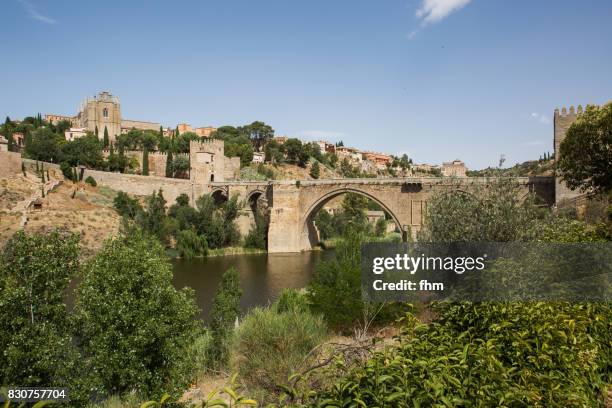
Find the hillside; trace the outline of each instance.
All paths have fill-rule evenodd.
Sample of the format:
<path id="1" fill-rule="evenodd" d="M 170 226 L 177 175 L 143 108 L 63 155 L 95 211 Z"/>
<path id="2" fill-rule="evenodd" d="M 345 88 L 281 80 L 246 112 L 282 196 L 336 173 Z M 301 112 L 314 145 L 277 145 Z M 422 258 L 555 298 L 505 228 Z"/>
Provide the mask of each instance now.
<path id="1" fill-rule="evenodd" d="M 20 175 L 0 178 L 0 246 L 4 245 L 26 220 L 24 230 L 28 232 L 37 232 L 58 229 L 79 233 L 81 237 L 81 244 L 84 249 L 85 254 L 90 254 L 100 248 L 106 238 L 117 233 L 120 225 L 120 218 L 112 207 L 112 202 L 116 192 L 104 187 L 92 187 L 84 183 L 75 184 L 62 180 L 52 179 L 51 182 L 60 182 L 43 199 L 41 195 L 42 184 L 39 178 L 33 174 L 27 172 L 27 176 Z M 24 212 L 25 205 L 33 198 L 38 198 L 42 204 L 41 209 L 30 209 Z"/>
<path id="2" fill-rule="evenodd" d="M 545 176 L 550 176 L 554 175 L 554 159 L 546 160 L 538 161 L 539 160 L 527 161 L 508 168 L 488 168 L 480 170 L 468 170 L 467 175 L 471 177 L 509 176 L 520 177 Z"/>
<path id="3" fill-rule="evenodd" d="M 290 164 L 285 163 L 277 165 L 264 164 L 262 165 L 252 164 L 241 169 L 241 180 L 310 180 L 314 178 L 310 175 L 311 163 L 305 168 Z M 337 172 L 325 166 L 320 165 L 320 179 L 329 178 L 343 178 Z"/>

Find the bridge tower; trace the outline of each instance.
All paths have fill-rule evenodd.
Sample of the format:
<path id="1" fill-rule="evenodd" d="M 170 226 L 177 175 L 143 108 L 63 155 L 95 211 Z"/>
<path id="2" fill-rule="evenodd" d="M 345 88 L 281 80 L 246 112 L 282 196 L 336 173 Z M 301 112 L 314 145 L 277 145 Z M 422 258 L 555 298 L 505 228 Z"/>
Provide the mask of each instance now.
<path id="1" fill-rule="evenodd" d="M 568 109 L 564 107 L 560 111 L 557 107 L 554 112 L 554 158 L 556 162 L 559 159 L 560 155 L 560 147 L 561 143 L 565 138 L 568 130 L 571 125 L 583 111 L 582 105 L 578 105 L 576 110 L 573 105 Z M 555 202 L 557 205 L 563 201 L 572 199 L 580 195 L 580 191 L 572 190 L 563 182 L 559 176 L 555 176 Z"/>

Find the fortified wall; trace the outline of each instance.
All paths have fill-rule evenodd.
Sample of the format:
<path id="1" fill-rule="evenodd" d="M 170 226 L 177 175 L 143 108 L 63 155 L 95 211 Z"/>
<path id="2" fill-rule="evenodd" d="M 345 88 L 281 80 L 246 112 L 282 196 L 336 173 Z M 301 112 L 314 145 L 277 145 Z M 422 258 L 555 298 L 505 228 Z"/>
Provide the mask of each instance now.
<path id="1" fill-rule="evenodd" d="M 565 138 L 568 130 L 571 125 L 583 111 L 582 105 L 578 105 L 577 110 L 572 105 L 569 110 L 564 107 L 559 112 L 559 109 L 555 109 L 554 114 L 554 155 L 555 161 L 559 159 L 560 155 L 560 147 L 561 143 Z M 571 200 L 581 195 L 581 193 L 577 190 L 572 190 L 562 181 L 561 177 L 557 176 L 555 178 L 555 203 L 558 205 L 565 201 Z"/>
<path id="2" fill-rule="evenodd" d="M 167 160 L 167 153 L 163 152 L 148 152 L 149 170 L 149 175 L 154 176 L 165 177 L 166 164 Z M 124 155 L 128 158 L 136 161 L 138 165 L 138 172 L 141 173 L 142 171 L 143 151 L 129 150 L 131 151 L 124 151 Z M 173 156 L 174 158 L 181 157 L 189 158 L 188 153 L 180 153 Z M 110 150 L 106 149 L 103 152 L 103 157 L 108 158 L 110 154 Z M 116 150 L 114 154 L 119 154 Z"/>

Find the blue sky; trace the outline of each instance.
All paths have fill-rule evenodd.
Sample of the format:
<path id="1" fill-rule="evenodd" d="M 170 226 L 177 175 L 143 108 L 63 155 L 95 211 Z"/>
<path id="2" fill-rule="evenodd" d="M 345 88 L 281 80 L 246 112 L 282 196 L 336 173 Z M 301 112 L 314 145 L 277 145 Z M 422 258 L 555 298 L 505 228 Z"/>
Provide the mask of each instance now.
<path id="1" fill-rule="evenodd" d="M 343 140 L 346 145 L 398 154 L 406 152 L 417 162 L 438 163 L 460 157 L 471 169 L 495 165 L 503 153 L 508 165 L 538 157 L 543 151 L 552 151 L 552 112 L 558 106 L 608 102 L 612 97 L 612 3 L 608 0 L 579 1 L 416 0 L 330 0 L 116 1 L 2 0 L 0 32 L 0 76 L 2 80 L 0 115 L 18 118 L 36 113 L 75 114 L 81 99 L 106 89 L 120 97 L 124 118 L 155 121 L 171 127 L 182 121 L 198 126 L 242 125 L 260 119 L 272 125 L 278 134 L 314 139 Z"/>

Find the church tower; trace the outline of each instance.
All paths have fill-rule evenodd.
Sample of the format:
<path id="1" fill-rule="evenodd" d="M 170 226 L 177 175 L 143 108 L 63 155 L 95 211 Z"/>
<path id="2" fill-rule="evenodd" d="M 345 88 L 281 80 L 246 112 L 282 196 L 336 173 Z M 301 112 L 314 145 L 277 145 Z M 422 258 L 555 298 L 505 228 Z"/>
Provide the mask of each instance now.
<path id="1" fill-rule="evenodd" d="M 121 134 L 121 116 L 120 103 L 118 97 L 114 96 L 109 91 L 104 91 L 91 98 L 87 98 L 82 104 L 77 119 L 79 126 L 93 132 L 98 128 L 98 136 L 101 140 L 104 135 L 104 129 L 106 128 L 108 132 L 110 141 L 115 141 L 117 136 Z"/>

